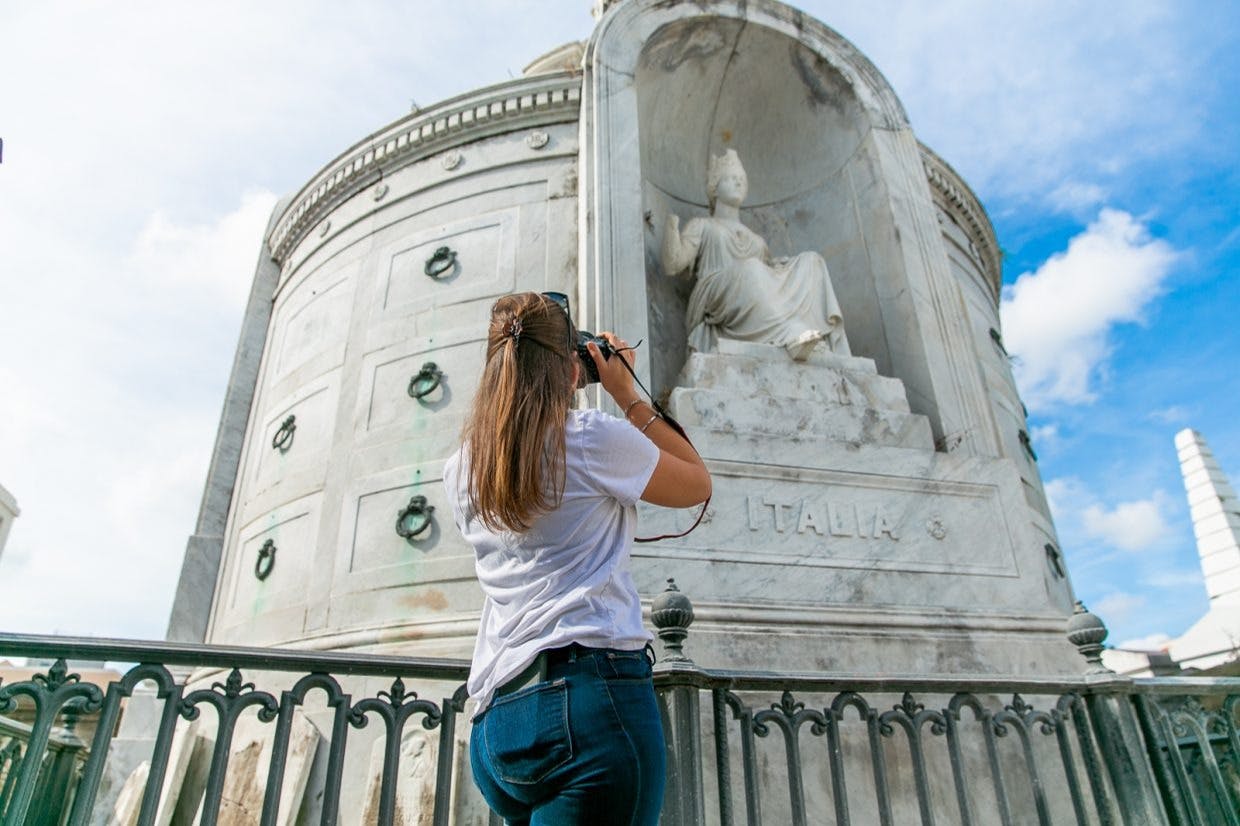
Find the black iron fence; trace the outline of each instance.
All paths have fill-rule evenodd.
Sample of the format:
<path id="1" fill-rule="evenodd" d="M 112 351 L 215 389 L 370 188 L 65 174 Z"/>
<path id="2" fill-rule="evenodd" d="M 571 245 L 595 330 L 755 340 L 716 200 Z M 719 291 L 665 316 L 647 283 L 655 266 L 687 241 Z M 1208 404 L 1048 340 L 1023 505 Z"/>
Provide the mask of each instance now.
<path id="1" fill-rule="evenodd" d="M 1091 670 L 1077 679 L 932 678 L 724 671 L 698 668 L 681 650 L 693 614 L 685 599 L 656 605 L 654 620 L 667 647 L 655 673 L 670 758 L 664 824 L 1025 824 L 1240 824 L 1240 739 L 1237 732 L 1240 679 L 1169 678 L 1130 680 L 1099 669 L 1095 638 L 1080 641 Z M 0 715 L 23 711 L 30 724 L 0 721 L 0 825 L 103 823 L 119 803 L 115 785 L 101 795 L 122 712 L 145 685 L 150 730 L 141 771 L 129 776 L 130 812 L 139 825 L 191 819 L 208 826 L 228 817 L 230 782 L 248 780 L 247 823 L 476 823 L 489 817 L 471 785 L 462 755 L 467 662 L 452 660 L 0 634 L 0 654 L 52 658 L 56 664 L 34 678 L 0 686 Z M 289 744 L 301 715 L 309 715 L 322 742 L 313 750 L 316 768 L 301 785 L 289 783 L 289 762 L 309 759 Z M 103 687 L 84 682 L 65 665 L 74 658 L 137 663 Z M 266 729 L 261 757 L 240 758 L 234 736 L 242 719 Z M 183 732 L 201 716 L 205 731 L 196 782 L 188 769 Z M 88 714 L 96 725 L 89 745 L 75 737 L 75 723 Z M 355 759 L 369 722 L 370 765 Z M 184 799 L 173 816 L 168 799 L 178 791 Z M 409 748 L 411 729 L 426 737 Z"/>
<path id="2" fill-rule="evenodd" d="M 45 675 L 0 687 L 0 714 L 10 713 L 25 701 L 33 713 L 34 723 L 12 739 L 12 759 L 3 764 L 0 787 L 6 790 L 0 815 L 0 826 L 21 826 L 43 822 L 85 825 L 94 822 L 97 797 L 122 709 L 142 683 L 153 684 L 158 713 L 135 822 L 144 826 L 169 819 L 160 809 L 178 721 L 195 721 L 209 707 L 214 724 L 206 776 L 198 801 L 187 810 L 205 826 L 219 819 L 234 734 L 241 716 L 252 708 L 258 721 L 272 726 L 266 780 L 256 801 L 261 825 L 293 821 L 280 812 L 290 734 L 297 713 L 312 692 L 321 695 L 319 705 L 326 710 L 328 741 L 320 788 L 314 791 L 319 824 L 336 824 L 341 818 L 340 800 L 350 730 L 365 728 L 373 718 L 382 724 L 383 757 L 376 797 L 365 814 L 368 822 L 397 823 L 397 780 L 402 737 L 409 721 L 439 735 L 429 821 L 437 826 L 448 824 L 457 717 L 463 711 L 468 664 L 464 661 L 354 654 L 316 653 L 252 648 L 0 634 L 0 653 L 57 659 Z M 81 774 L 66 775 L 42 757 L 66 716 L 99 715 Z M 138 663 L 104 688 L 83 681 L 65 665 L 72 658 Z M 388 687 L 359 698 L 342 688 L 342 678 L 382 677 Z M 437 703 L 407 689 L 406 679 L 423 684 L 458 686 Z"/>

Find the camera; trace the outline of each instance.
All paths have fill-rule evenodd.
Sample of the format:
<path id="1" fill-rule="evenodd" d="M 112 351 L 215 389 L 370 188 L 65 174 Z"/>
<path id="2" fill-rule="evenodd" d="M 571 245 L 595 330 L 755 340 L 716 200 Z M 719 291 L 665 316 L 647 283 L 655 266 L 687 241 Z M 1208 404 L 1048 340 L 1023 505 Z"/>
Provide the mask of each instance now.
<path id="1" fill-rule="evenodd" d="M 580 383 L 581 387 L 600 381 L 596 365 L 592 356 L 587 348 L 588 342 L 594 342 L 598 347 L 604 360 L 608 360 L 615 351 L 606 339 L 596 336 L 589 331 L 577 330 L 576 352 L 582 366 L 582 377 Z"/>

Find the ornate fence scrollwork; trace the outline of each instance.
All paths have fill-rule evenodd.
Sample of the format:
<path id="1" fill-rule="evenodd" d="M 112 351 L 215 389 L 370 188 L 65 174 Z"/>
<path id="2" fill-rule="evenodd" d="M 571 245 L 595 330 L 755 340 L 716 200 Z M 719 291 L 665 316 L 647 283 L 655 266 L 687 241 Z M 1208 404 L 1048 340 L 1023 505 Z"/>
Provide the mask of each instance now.
<path id="1" fill-rule="evenodd" d="M 424 267 L 424 274 L 438 281 L 455 268 L 458 254 L 448 246 L 440 246 L 426 261 Z"/>
<path id="2" fill-rule="evenodd" d="M 414 495 L 406 506 L 398 512 L 395 528 L 397 534 L 407 540 L 414 540 L 431 527 L 433 522 L 434 506 L 428 504 L 426 497 L 421 495 Z"/>
<path id="3" fill-rule="evenodd" d="M 768 737 L 771 723 L 780 730 L 783 736 L 787 763 L 789 790 L 793 826 L 806 826 L 807 822 L 799 732 L 802 725 L 809 722 L 811 734 L 821 736 L 826 732 L 827 720 L 823 713 L 815 709 L 806 709 L 804 703 L 795 700 L 791 691 L 784 691 L 779 702 L 771 704 L 769 708 L 755 713 L 752 718 L 752 726 L 755 734 L 760 737 Z"/>
<path id="4" fill-rule="evenodd" d="M 290 414 L 282 423 L 273 438 L 272 443 L 272 448 L 285 453 L 291 446 L 296 428 L 296 415 Z"/>
<path id="5" fill-rule="evenodd" d="M 407 389 L 408 395 L 415 399 L 421 399 L 433 392 L 439 387 L 444 376 L 443 372 L 436 363 L 428 361 L 422 365 L 419 371 L 411 378 Z"/>
<path id="6" fill-rule="evenodd" d="M 258 706 L 258 719 L 265 724 L 275 720 L 279 711 L 279 704 L 270 693 L 256 690 L 254 683 L 244 683 L 240 670 L 233 667 L 224 683 L 214 682 L 210 689 L 193 690 L 180 701 L 179 710 L 182 717 L 192 722 L 200 716 L 199 704 L 205 703 L 214 707 L 217 719 L 217 729 L 203 801 L 201 821 L 205 823 L 214 823 L 218 816 L 229 755 L 237 721 L 243 711 L 250 706 Z"/>

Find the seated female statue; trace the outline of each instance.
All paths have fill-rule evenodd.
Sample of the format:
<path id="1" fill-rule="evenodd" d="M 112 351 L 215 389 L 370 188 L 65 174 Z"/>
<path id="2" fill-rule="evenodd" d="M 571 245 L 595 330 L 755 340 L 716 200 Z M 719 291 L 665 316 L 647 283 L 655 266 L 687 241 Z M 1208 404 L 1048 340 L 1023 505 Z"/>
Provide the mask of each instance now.
<path id="1" fill-rule="evenodd" d="M 842 316 L 824 260 L 817 252 L 804 252 L 791 258 L 771 260 L 765 240 L 740 222 L 739 207 L 748 193 L 747 176 L 735 150 L 729 149 L 723 156 L 712 156 L 708 176 L 711 216 L 689 220 L 682 233 L 678 215 L 668 215 L 661 255 L 665 274 L 675 276 L 692 266 L 696 281 L 689 300 L 687 318 L 690 348 L 703 352 L 713 351 L 720 337 L 784 346 L 795 361 L 806 359 L 819 342 L 825 341 L 833 354 L 850 355 Z"/>

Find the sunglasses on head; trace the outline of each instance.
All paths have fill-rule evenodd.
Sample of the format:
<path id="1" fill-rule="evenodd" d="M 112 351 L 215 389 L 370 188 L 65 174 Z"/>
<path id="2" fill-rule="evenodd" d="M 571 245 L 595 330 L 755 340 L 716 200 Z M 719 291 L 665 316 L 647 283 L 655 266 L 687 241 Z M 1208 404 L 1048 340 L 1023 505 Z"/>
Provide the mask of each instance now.
<path id="1" fill-rule="evenodd" d="M 577 342 L 574 330 L 570 308 L 569 298 L 567 294 L 561 292 L 549 291 L 540 294 L 550 300 L 562 309 L 568 321 L 569 340 L 568 342 L 570 354 L 577 348 Z"/>

